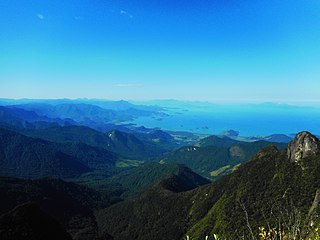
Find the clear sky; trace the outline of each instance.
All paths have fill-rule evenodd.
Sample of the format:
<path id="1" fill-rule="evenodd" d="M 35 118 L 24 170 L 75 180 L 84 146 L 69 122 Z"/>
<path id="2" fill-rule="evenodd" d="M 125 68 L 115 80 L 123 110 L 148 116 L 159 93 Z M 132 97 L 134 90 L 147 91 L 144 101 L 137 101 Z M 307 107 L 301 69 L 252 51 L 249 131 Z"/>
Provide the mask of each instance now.
<path id="1" fill-rule="evenodd" d="M 0 0 L 0 97 L 19 98 L 76 98 L 80 97 L 118 99 L 175 99 L 221 101 L 272 101 L 289 102 L 320 101 L 320 0 L 113 0 Z"/>

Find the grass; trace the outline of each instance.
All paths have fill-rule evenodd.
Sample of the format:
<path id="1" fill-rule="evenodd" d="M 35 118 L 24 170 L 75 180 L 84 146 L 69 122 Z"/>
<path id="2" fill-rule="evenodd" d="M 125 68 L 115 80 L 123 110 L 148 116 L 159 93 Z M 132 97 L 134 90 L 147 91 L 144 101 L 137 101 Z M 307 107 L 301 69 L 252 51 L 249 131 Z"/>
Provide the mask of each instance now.
<path id="1" fill-rule="evenodd" d="M 135 160 L 123 159 L 116 162 L 116 167 L 120 168 L 133 167 L 137 167 L 144 163 L 144 161 Z"/>
<path id="2" fill-rule="evenodd" d="M 224 166 L 218 169 L 211 172 L 210 171 L 210 176 L 212 177 L 216 177 L 220 175 L 222 173 L 226 171 L 231 168 L 231 165 L 227 165 L 225 166 Z"/>

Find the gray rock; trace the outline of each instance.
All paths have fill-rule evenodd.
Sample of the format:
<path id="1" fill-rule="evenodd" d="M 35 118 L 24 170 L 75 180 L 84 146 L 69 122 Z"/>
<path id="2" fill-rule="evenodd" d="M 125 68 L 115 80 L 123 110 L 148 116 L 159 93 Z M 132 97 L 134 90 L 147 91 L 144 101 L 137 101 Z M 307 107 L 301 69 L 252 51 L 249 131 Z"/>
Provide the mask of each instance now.
<path id="1" fill-rule="evenodd" d="M 308 132 L 304 131 L 297 134 L 295 138 L 290 142 L 287 151 L 288 159 L 292 162 L 299 162 L 304 158 L 310 156 L 316 155 L 318 153 L 320 144 L 319 140 L 315 136 Z"/>

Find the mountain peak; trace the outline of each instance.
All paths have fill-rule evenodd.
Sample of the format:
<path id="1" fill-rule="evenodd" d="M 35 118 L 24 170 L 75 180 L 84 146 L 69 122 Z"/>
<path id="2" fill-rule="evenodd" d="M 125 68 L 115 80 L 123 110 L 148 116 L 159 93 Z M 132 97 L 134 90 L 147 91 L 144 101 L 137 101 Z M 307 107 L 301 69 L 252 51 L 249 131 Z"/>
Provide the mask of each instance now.
<path id="1" fill-rule="evenodd" d="M 289 144 L 287 151 L 288 159 L 293 162 L 298 162 L 302 159 L 306 157 L 315 155 L 319 150 L 319 139 L 310 133 L 306 131 L 305 131 L 298 133 L 295 137 Z"/>
<path id="2" fill-rule="evenodd" d="M 197 174 L 187 167 L 179 164 L 178 167 L 178 173 L 173 173 L 168 176 L 160 182 L 160 186 L 170 191 L 178 193 L 179 192 L 185 192 L 206 184 L 209 184 L 210 182 L 209 180 Z"/>
<path id="3" fill-rule="evenodd" d="M 255 154 L 256 158 L 261 159 L 268 158 L 276 156 L 279 152 L 278 148 L 277 147 L 273 145 L 269 145 L 269 146 L 264 147 Z"/>

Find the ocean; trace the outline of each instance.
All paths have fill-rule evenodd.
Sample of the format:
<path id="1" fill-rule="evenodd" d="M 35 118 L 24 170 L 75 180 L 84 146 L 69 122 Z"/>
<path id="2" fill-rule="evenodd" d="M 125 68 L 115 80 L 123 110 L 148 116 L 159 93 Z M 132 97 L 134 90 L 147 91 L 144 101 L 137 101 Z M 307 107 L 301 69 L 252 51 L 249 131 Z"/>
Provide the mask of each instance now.
<path id="1" fill-rule="evenodd" d="M 225 130 L 234 130 L 239 131 L 241 136 L 267 136 L 273 134 L 294 134 L 306 130 L 318 135 L 320 134 L 320 108 L 314 107 L 302 107 L 282 105 L 264 104 L 259 105 L 217 106 L 202 107 L 198 109 L 195 107 L 189 108 L 167 108 L 165 112 L 167 116 L 140 117 L 131 122 L 139 126 L 143 126 L 153 128 L 159 128 L 164 130 L 181 131 L 186 131 L 207 134 L 218 134 Z"/>

